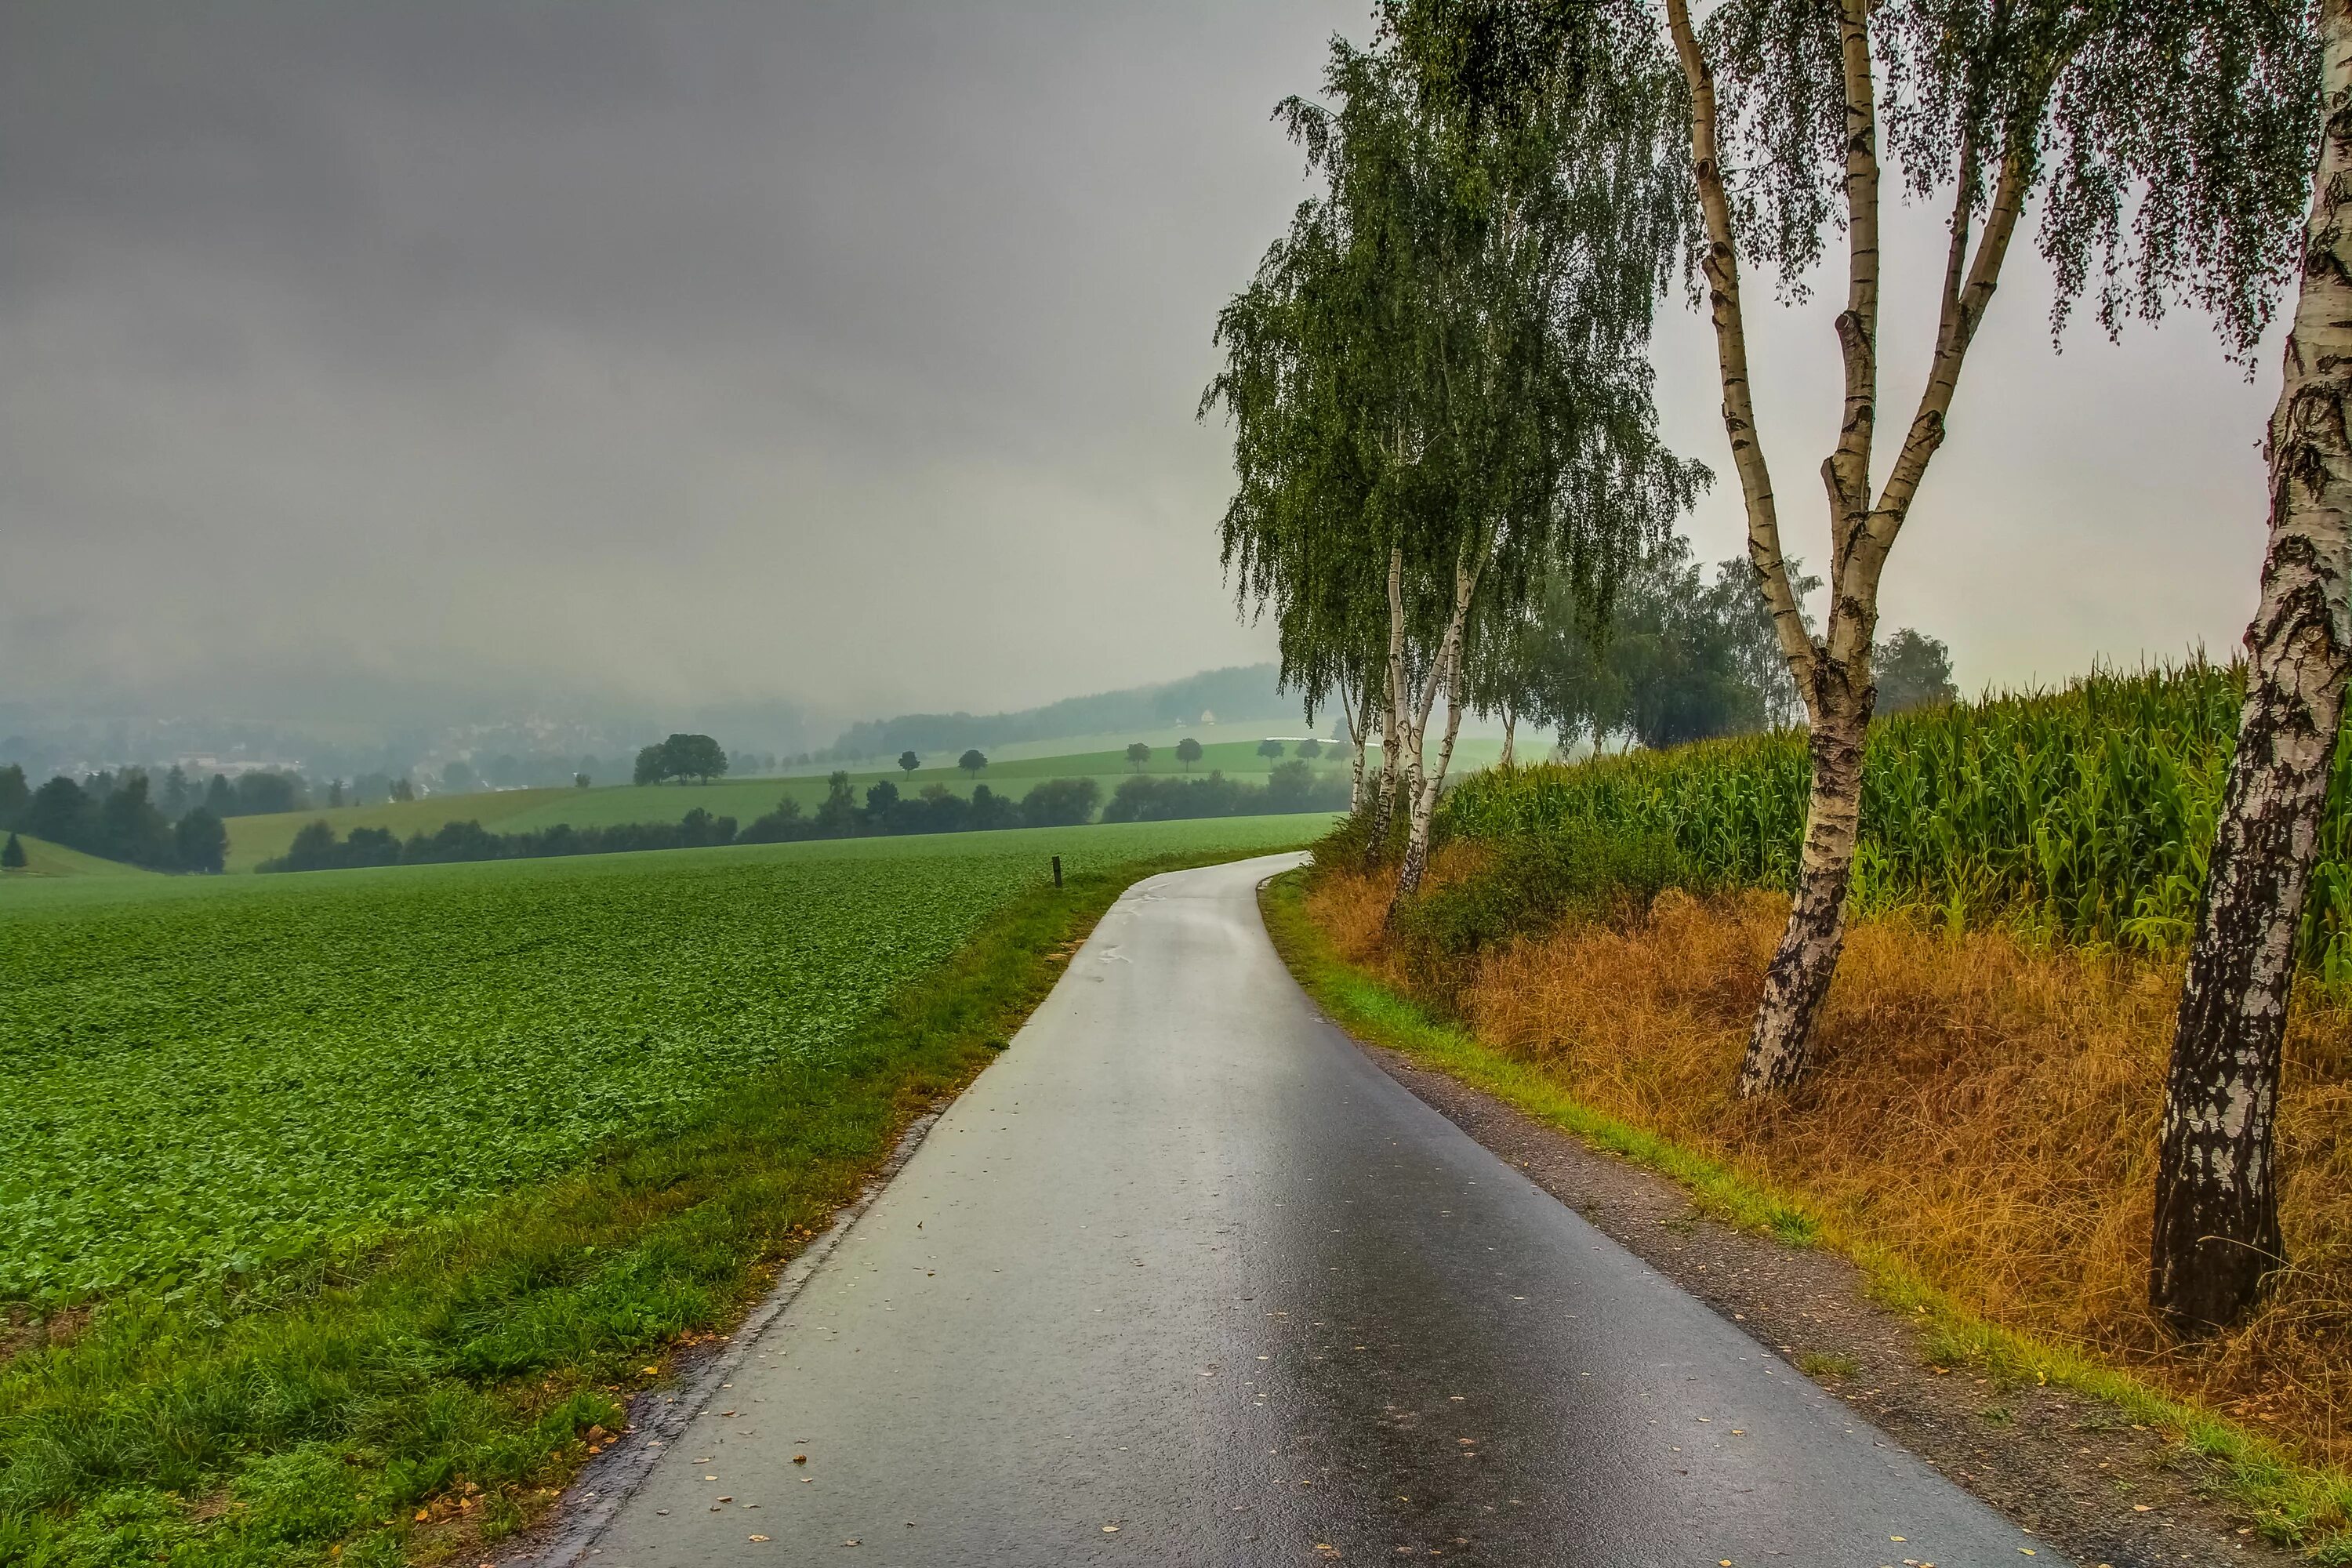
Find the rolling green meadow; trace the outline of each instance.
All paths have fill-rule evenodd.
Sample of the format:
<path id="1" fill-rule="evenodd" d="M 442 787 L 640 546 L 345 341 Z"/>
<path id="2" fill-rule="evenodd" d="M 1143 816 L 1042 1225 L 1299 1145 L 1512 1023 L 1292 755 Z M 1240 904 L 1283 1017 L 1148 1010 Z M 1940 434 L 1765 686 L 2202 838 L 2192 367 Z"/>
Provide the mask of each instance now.
<path id="1" fill-rule="evenodd" d="M 431 796 L 415 801 L 228 818 L 227 871 L 244 872 L 286 852 L 303 826 L 324 819 L 341 836 L 355 827 L 384 827 L 400 836 L 432 832 L 446 822 L 474 820 L 494 833 L 520 833 L 567 824 L 576 828 L 677 820 L 694 805 L 749 824 L 789 795 L 811 811 L 825 797 L 827 775 L 814 773 L 777 778 L 724 779 L 709 784 L 597 785 L 587 789 L 545 788 Z M 887 777 L 910 795 L 936 783 L 967 797 L 977 782 L 1015 795 L 1048 778 L 1093 777 L 1106 798 L 1133 772 L 1119 748 L 994 761 L 976 778 L 961 773 L 944 756 L 909 775 L 894 767 L 852 772 L 852 784 L 861 796 L 867 784 Z M 1202 760 L 1188 770 L 1196 776 L 1218 770 L 1237 780 L 1261 782 L 1268 766 L 1253 740 L 1204 743 Z M 1493 763 L 1500 742 L 1473 739 L 1457 746 L 1455 770 L 1464 772 Z M 1139 771 L 1156 777 L 1184 774 L 1171 745 L 1155 745 L 1153 757 Z"/>
<path id="2" fill-rule="evenodd" d="M 1297 815 L 729 847 L 255 878 L 68 877 L 19 879 L 0 910 L 0 1563 L 288 1563 L 415 1560 L 509 1531 L 622 1419 L 614 1394 L 654 1374 L 679 1336 L 716 1331 L 856 1184 L 911 1110 L 977 1071 L 1058 973 L 1056 957 L 1128 882 L 1156 868 L 1300 845 L 1329 827 L 1328 816 Z"/>
<path id="3" fill-rule="evenodd" d="M 79 879 L 95 877 L 113 879 L 161 879 L 159 874 L 27 836 L 18 836 L 27 856 L 26 868 L 0 880 L 0 889 L 62 878 Z M 0 890 L 0 901 L 7 900 L 8 893 Z"/>

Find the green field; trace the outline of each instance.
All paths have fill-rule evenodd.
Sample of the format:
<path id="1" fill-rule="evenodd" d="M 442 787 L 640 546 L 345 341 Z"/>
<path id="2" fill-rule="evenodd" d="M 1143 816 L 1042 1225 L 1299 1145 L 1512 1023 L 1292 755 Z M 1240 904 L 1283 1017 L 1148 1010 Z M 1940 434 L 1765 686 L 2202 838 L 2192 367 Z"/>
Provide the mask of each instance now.
<path id="1" fill-rule="evenodd" d="M 944 958 L 1011 895 L 1045 879 L 1051 853 L 1075 873 L 1178 851 L 1301 844 L 1328 825 L 1322 816 L 822 842 L 252 879 L 86 879 L 21 889 L 0 911 L 0 966 L 16 983 L 0 994 L 0 1299 L 69 1299 L 142 1280 L 247 1268 L 325 1245 L 344 1246 L 565 1167 L 616 1135 L 658 1136 L 736 1081 L 785 1061 L 814 1061 L 901 983 Z"/>
<path id="2" fill-rule="evenodd" d="M 475 1561 L 534 1516 L 625 1417 L 621 1394 L 662 1380 L 675 1349 L 723 1331 L 869 1174 L 911 1114 L 971 1079 L 1055 981 L 1073 942 L 1132 879 L 1156 869 L 1297 844 L 1330 826 L 1321 815 L 771 845 L 274 877 L 26 879 L 0 910 L 0 1563 L 172 1563 L 188 1568 Z"/>
<path id="3" fill-rule="evenodd" d="M 18 836 L 27 857 L 27 865 L 22 869 L 0 872 L 0 903 L 10 900 L 12 888 L 58 879 L 116 878 L 153 879 L 158 874 L 117 861 L 109 860 L 28 836 Z"/>
<path id="4" fill-rule="evenodd" d="M 583 827 L 652 822 L 673 823 L 696 805 L 748 825 L 789 795 L 812 810 L 827 794 L 824 774 L 777 778 L 726 779 L 709 784 L 602 785 L 587 789 L 547 788 L 433 796 L 412 802 L 229 818 L 228 871 L 251 871 L 263 860 L 284 854 L 303 825 L 325 819 L 342 836 L 355 826 L 386 827 L 402 836 L 433 831 L 447 822 L 471 819 L 498 833 L 540 830 L 562 824 Z M 909 775 L 895 768 L 854 772 L 850 777 L 861 801 L 867 785 L 887 776 L 908 795 L 937 783 L 967 796 L 975 782 L 1016 798 L 1045 778 L 1096 777 L 1105 799 L 1129 773 L 1177 774 L 1187 771 L 1175 759 L 1172 746 L 1160 746 L 1140 771 L 1129 766 L 1121 750 L 1064 753 L 993 763 L 975 779 L 957 770 L 947 757 Z M 1239 780 L 1261 782 L 1268 765 L 1253 740 L 1204 745 L 1204 757 L 1189 771 L 1198 774 L 1219 769 Z M 1474 742 L 1462 748 L 1462 766 L 1475 766 L 1492 761 L 1494 742 Z"/>

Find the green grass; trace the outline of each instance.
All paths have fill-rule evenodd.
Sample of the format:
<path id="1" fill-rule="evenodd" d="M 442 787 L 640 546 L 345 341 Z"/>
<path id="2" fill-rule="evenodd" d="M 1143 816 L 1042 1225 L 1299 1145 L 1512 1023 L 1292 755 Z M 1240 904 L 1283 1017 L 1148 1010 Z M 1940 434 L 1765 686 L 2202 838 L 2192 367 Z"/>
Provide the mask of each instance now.
<path id="1" fill-rule="evenodd" d="M 2169 1395 L 2074 1347 L 2046 1342 L 1992 1323 L 1959 1306 L 1890 1250 L 1847 1234 L 1798 1194 L 1584 1104 L 1549 1076 L 1494 1049 L 1467 1032 L 1435 1017 L 1340 958 L 1305 907 L 1303 872 L 1293 872 L 1270 881 L 1261 901 L 1276 947 L 1309 996 L 1349 1032 L 1485 1091 L 1537 1119 L 1674 1181 L 1690 1194 L 1696 1206 L 1734 1226 L 1799 1246 L 1825 1246 L 1853 1259 L 1875 1300 L 1918 1321 L 1922 1359 L 1936 1364 L 1971 1367 L 2000 1381 L 2050 1384 L 2070 1388 L 2174 1439 L 2216 1467 L 2218 1484 L 2269 1541 L 2302 1548 L 2322 1563 L 2352 1563 L 2352 1475 L 2298 1462 L 2260 1434 Z"/>
<path id="2" fill-rule="evenodd" d="M 74 1333 L 33 1339 L 0 1365 L 0 1563 L 317 1563 L 335 1542 L 346 1564 L 434 1558 L 511 1531 L 582 1460 L 583 1434 L 619 1423 L 618 1392 L 646 1380 L 678 1337 L 721 1330 L 884 1153 L 908 1114 L 978 1070 L 1055 979 L 1059 954 L 1139 874 L 1295 843 L 1327 819 L 1283 817 L 327 874 L 240 884 L 161 879 L 165 898 L 59 899 L 0 923 L 0 943 L 34 942 L 48 965 L 38 984 L 100 994 L 96 1016 L 160 1022 L 188 1007 L 219 1028 L 174 1059 L 261 1121 L 249 1137 L 189 1098 L 145 1115 L 192 1116 L 204 1127 L 173 1189 L 152 1185 L 143 1207 L 100 1198 L 138 1232 L 145 1213 L 202 1198 L 224 1167 L 229 1193 L 262 1192 L 244 1153 L 273 1148 L 319 1233 L 291 1257 L 230 1271 L 226 1246 L 254 1241 L 185 1220 L 178 1275 L 152 1267 L 163 1234 L 145 1226 L 147 1263 Z M 462 1173 L 436 1211 L 400 1223 L 374 1206 L 388 1179 L 441 1180 L 362 1129 L 419 1124 L 348 1039 L 354 1027 L 405 1065 L 444 1127 L 429 1152 Z M 215 959 L 258 966 L 233 985 L 120 946 L 122 921 L 160 923 L 158 949 L 222 928 Z M 398 953 L 446 925 L 471 933 L 477 967 L 535 998 L 518 1014 L 461 968 L 439 979 Z M 89 1114 L 11 1090 L 0 1094 L 20 1151 L 89 1135 Z M 285 939 L 325 942 L 337 960 L 289 1002 L 250 994 Z M 551 1071 L 586 1100 L 564 1142 L 576 1146 L 603 1114 L 604 1137 L 569 1152 L 533 1141 L 549 1100 L 528 1079 Z M 126 1041 L 100 1029 L 94 1043 L 47 1042 L 92 1078 L 139 1072 Z M 820 906 L 856 938 L 813 947 L 759 905 Z M 557 1163 L 498 1194 L 478 1190 L 498 1161 Z M 288 1148 L 272 1100 L 301 1104 L 317 1145 Z M 415 1521 L 419 1505 L 472 1486 L 476 1501 L 449 1522 Z M 602 952 L 622 975 L 609 984 L 553 948 Z M 215 1056 L 261 1075 L 249 1090 L 207 1064 Z M 844 907 L 837 889 L 862 875 L 871 911 Z M 366 1012 L 336 1009 L 335 984 L 376 998 Z M 581 1073 L 562 1059 L 576 1043 L 598 1054 L 599 1070 Z M 478 1105 L 441 1092 L 439 1071 L 470 1081 Z M 773 990 L 824 1025 L 803 1029 L 767 997 Z M 469 989 L 480 1020 L 444 1000 L 444 984 Z M 929 954 L 917 964 L 866 951 L 905 942 Z M 566 1001 L 558 976 L 587 979 L 591 1001 Z M 276 921 L 249 901 L 275 895 L 297 918 Z M 1071 871 L 1059 891 L 1043 875 L 1052 851 Z M 896 987 L 876 984 L 876 963 L 910 971 Z M 79 1191 L 52 1194 L 51 1212 L 81 1206 Z"/>
<path id="3" fill-rule="evenodd" d="M 112 878 L 152 879 L 158 874 L 121 862 L 104 859 L 59 845 L 23 835 L 18 838 L 27 856 L 27 867 L 0 873 L 0 906 L 9 902 L 12 889 L 37 881 L 60 878 Z"/>

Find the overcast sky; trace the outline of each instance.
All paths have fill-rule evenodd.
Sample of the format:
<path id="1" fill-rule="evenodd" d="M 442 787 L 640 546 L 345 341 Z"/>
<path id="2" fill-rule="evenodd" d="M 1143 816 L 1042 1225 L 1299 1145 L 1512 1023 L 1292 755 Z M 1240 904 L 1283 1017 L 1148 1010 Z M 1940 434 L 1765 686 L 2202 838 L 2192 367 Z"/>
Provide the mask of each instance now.
<path id="1" fill-rule="evenodd" d="M 11 3 L 0 4 L 0 697 L 245 711 L 372 701 L 394 688 L 548 702 L 800 697 L 830 712 L 1008 707 L 1270 656 L 1270 636 L 1237 624 L 1214 555 L 1228 474 L 1223 432 L 1193 423 L 1213 316 L 1306 192 L 1296 152 L 1266 120 L 1276 98 L 1314 87 L 1331 31 L 1364 35 L 1364 3 L 541 5 Z M 2079 328 L 2052 354 L 2043 270 L 2021 247 L 1962 385 L 1954 427 L 1887 574 L 1887 616 L 1948 637 L 1965 684 L 2060 678 L 2091 662 L 2232 645 L 2253 600 L 2263 500 L 2256 438 L 2277 377 L 2268 357 L 2250 384 L 2192 317 L 2112 345 Z M 1837 416 L 1831 301 L 1783 313 L 1756 293 L 1764 433 L 1799 549 L 1825 552 L 1812 479 Z M 1676 311 L 1659 342 L 1663 411 L 1673 440 L 1726 474 L 1691 526 L 1709 560 L 1739 539 L 1706 322 Z M 1896 215 L 1886 319 L 1888 422 L 1916 396 L 1938 242 L 1933 214 Z"/>

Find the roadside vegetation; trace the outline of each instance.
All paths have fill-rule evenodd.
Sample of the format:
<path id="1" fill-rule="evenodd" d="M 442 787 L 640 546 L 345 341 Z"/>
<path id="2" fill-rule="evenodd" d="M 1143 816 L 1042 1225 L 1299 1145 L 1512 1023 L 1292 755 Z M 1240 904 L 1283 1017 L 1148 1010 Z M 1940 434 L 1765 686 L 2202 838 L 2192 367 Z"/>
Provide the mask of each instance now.
<path id="1" fill-rule="evenodd" d="M 1289 817 L 927 840 L 866 841 L 573 861 L 394 869 L 297 880 L 81 879 L 40 886 L 0 915 L 0 966 L 23 982 L 0 994 L 0 1561 L 244 1563 L 425 1560 L 467 1551 L 520 1524 L 622 1420 L 618 1398 L 696 1336 L 719 1332 L 878 1159 L 908 1116 L 978 1069 L 1058 974 L 1058 959 L 1123 886 L 1153 869 L 1296 844 L 1311 819 Z"/>
<path id="2" fill-rule="evenodd" d="M 1440 809 L 1433 870 L 1419 899 L 1395 911 L 1360 817 L 1322 846 L 1305 905 L 1339 957 L 1588 1112 L 1687 1161 L 1669 1173 L 1779 1194 L 1861 1253 L 1878 1253 L 1980 1322 L 2035 1337 L 2224 1415 L 2338 1479 L 2309 1481 L 2294 1508 L 2255 1487 L 2247 1506 L 2277 1539 L 2346 1552 L 2352 1449 L 2352 795 L 2338 787 L 2322 826 L 2276 1108 L 2280 1213 L 2288 1258 L 2258 1308 L 2229 1329 L 2182 1341 L 2147 1298 L 2156 1158 L 2181 975 L 2233 746 L 2242 672 L 2192 665 L 2089 677 L 2060 691 L 1919 709 L 1872 727 L 1845 955 L 1820 1016 L 1815 1069 L 1794 1094 L 1759 1103 L 1737 1095 L 1736 1076 L 1799 862 L 1808 795 L 1803 736 L 1783 732 L 1481 774 L 1463 782 Z"/>

